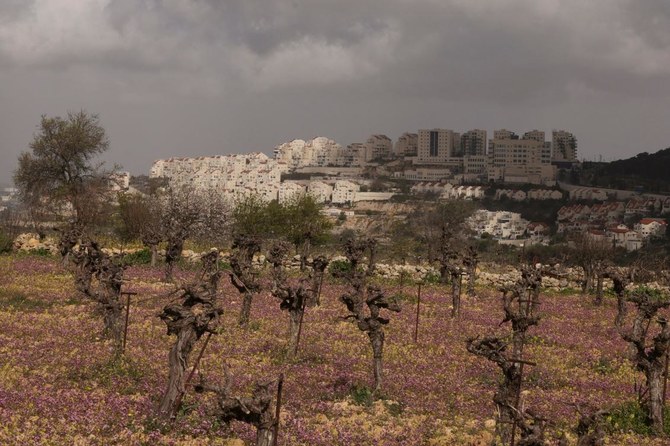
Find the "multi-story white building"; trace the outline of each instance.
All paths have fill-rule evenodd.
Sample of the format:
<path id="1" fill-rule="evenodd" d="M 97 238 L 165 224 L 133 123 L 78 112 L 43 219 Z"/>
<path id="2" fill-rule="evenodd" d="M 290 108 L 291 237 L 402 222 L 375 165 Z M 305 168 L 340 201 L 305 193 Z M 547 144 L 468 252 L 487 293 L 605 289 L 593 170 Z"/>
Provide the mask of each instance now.
<path id="1" fill-rule="evenodd" d="M 280 184 L 278 191 L 278 203 L 285 203 L 292 200 L 305 194 L 307 190 L 307 188 L 301 184 L 291 181 L 285 181 Z"/>
<path id="2" fill-rule="evenodd" d="M 310 181 L 310 182 L 307 188 L 308 193 L 314 197 L 317 202 L 322 203 L 331 202 L 333 191 L 333 186 L 323 182 L 319 181 Z"/>
<path id="3" fill-rule="evenodd" d="M 346 165 L 347 159 L 347 149 L 345 149 L 334 141 L 325 137 L 319 137 L 306 141 L 298 139 L 277 146 L 274 151 L 276 160 L 285 161 L 291 169 L 313 166 L 329 166 Z"/>
<path id="4" fill-rule="evenodd" d="M 396 142 L 394 146 L 394 152 L 396 156 L 400 157 L 404 157 L 417 156 L 418 150 L 418 133 L 403 133 Z"/>
<path id="5" fill-rule="evenodd" d="M 553 184 L 556 178 L 556 168 L 550 164 L 550 160 L 548 148 L 544 141 L 540 141 L 542 132 L 536 131 L 526 133 L 534 139 L 520 139 L 510 131 L 504 130 L 498 130 L 494 132 L 494 139 L 489 141 L 489 153 L 488 176 L 489 180 L 516 183 Z M 495 137 L 507 137 L 500 140 Z"/>
<path id="6" fill-rule="evenodd" d="M 552 152 L 552 159 L 555 161 L 577 161 L 577 139 L 572 133 L 562 130 L 552 130 L 552 142 L 551 146 Z"/>
<path id="7" fill-rule="evenodd" d="M 460 154 L 460 137 L 459 133 L 446 129 L 423 129 L 418 131 L 418 151 L 417 164 L 445 164 Z"/>
<path id="8" fill-rule="evenodd" d="M 461 139 L 461 151 L 464 156 L 486 156 L 487 137 L 487 133 L 485 130 L 477 129 L 473 129 L 462 134 Z"/>
<path id="9" fill-rule="evenodd" d="M 335 182 L 332 195 L 332 200 L 331 200 L 333 204 L 349 204 L 354 202 L 356 193 L 360 191 L 360 186 L 357 184 L 350 181 L 344 180 L 339 180 Z"/>
<path id="10" fill-rule="evenodd" d="M 385 135 L 376 134 L 369 137 L 365 144 L 366 149 L 365 156 L 365 161 L 368 162 L 374 160 L 387 159 L 391 157 L 393 150 L 393 142 L 389 137 Z"/>
<path id="11" fill-rule="evenodd" d="M 288 167 L 286 163 L 270 159 L 264 154 L 260 153 L 225 155 L 207 157 L 187 158 L 173 158 L 155 161 L 150 172 L 150 178 L 166 178 L 172 187 L 191 187 L 196 190 L 212 190 L 219 191 L 232 197 L 236 195 L 258 195 L 267 200 L 277 199 L 278 192 L 282 173 L 287 171 Z"/>
<path id="12" fill-rule="evenodd" d="M 540 142 L 544 144 L 545 140 L 545 132 L 543 131 L 538 130 L 534 129 L 523 134 L 522 139 L 527 140 L 534 140 Z"/>
<path id="13" fill-rule="evenodd" d="M 478 210 L 468 219 L 468 223 L 471 228 L 479 237 L 486 233 L 496 239 L 507 240 L 515 240 L 525 238 L 529 221 L 522 218 L 519 213 L 504 211 L 496 211 Z"/>

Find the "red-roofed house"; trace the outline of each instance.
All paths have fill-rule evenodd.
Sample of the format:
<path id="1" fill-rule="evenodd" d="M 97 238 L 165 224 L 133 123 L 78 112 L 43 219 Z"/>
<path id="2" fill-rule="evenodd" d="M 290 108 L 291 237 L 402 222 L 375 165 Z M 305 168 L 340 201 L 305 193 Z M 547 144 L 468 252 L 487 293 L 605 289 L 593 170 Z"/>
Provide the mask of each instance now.
<path id="1" fill-rule="evenodd" d="M 661 237 L 665 235 L 667 227 L 667 223 L 665 219 L 659 218 L 642 218 L 640 222 L 635 225 L 635 229 L 640 235 L 644 239 L 651 237 Z"/>

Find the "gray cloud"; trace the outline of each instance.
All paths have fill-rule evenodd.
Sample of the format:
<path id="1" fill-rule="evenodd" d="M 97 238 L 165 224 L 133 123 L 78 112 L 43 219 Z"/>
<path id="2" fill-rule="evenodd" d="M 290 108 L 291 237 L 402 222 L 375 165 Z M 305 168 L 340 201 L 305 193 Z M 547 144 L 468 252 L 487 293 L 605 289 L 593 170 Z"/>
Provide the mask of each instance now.
<path id="1" fill-rule="evenodd" d="M 637 2 L 630 0 L 504 0 L 493 2 L 466 0 L 278 0 L 271 2 L 260 0 L 36 0 L 30 1 L 6 0 L 0 6 L 0 149 L 12 159 L 26 148 L 41 114 L 63 114 L 69 109 L 85 109 L 99 113 L 113 140 L 109 158 L 135 171 L 146 171 L 154 157 L 259 150 L 267 151 L 287 139 L 327 135 L 345 144 L 382 130 L 394 137 L 405 131 L 435 125 L 457 129 L 511 127 L 518 129 L 564 127 L 576 132 L 584 155 L 626 156 L 640 150 L 657 150 L 670 144 L 668 125 L 656 125 L 659 114 L 667 116 L 670 90 L 670 5 L 664 0 Z M 13 163 L 2 163 L 0 180 L 14 168 Z"/>

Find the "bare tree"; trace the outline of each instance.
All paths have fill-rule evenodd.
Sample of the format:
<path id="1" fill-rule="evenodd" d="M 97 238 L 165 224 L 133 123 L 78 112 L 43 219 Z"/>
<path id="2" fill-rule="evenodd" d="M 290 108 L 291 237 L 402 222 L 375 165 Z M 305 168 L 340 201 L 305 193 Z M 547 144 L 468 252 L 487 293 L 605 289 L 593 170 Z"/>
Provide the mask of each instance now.
<path id="1" fill-rule="evenodd" d="M 181 257 L 185 241 L 194 235 L 203 221 L 203 203 L 193 190 L 186 188 L 177 190 L 170 188 L 161 199 L 162 208 L 161 219 L 163 236 L 166 242 L 165 263 L 165 282 L 172 282 L 174 265 Z"/>
<path id="2" fill-rule="evenodd" d="M 78 290 L 96 302 L 104 321 L 104 334 L 114 341 L 115 352 L 120 352 L 122 341 L 122 310 L 123 306 L 120 299 L 124 268 L 113 260 L 110 256 L 104 253 L 97 243 L 91 240 L 86 240 L 80 245 L 79 249 L 73 252 L 75 267 L 75 285 Z M 93 282 L 94 278 L 98 282 L 96 287 Z"/>
<path id="3" fill-rule="evenodd" d="M 219 254 L 217 250 L 212 250 L 202 258 L 202 268 L 195 281 L 179 288 L 180 296 L 164 307 L 159 316 L 166 325 L 168 335 L 175 335 L 176 339 L 170 350 L 168 359 L 169 363 L 169 369 L 168 382 L 159 406 L 158 415 L 164 419 L 171 419 L 175 418 L 185 391 L 185 374 L 190 354 L 196 342 L 206 333 L 215 333 L 220 316 L 223 312 L 217 301 L 217 294 L 218 282 L 221 276 L 218 265 Z"/>
<path id="4" fill-rule="evenodd" d="M 463 257 L 463 262 L 466 271 L 468 275 L 468 286 L 467 291 L 468 295 L 473 296 L 476 294 L 475 289 L 476 275 L 477 269 L 479 262 L 479 255 L 477 249 L 474 245 L 470 245 L 467 249 Z"/>
<path id="5" fill-rule="evenodd" d="M 312 291 L 308 286 L 308 280 L 302 277 L 297 284 L 290 284 L 287 277 L 283 264 L 290 247 L 286 242 L 276 242 L 269 251 L 268 260 L 272 266 L 272 287 L 271 294 L 280 300 L 280 309 L 289 313 L 289 340 L 286 350 L 286 355 L 290 358 L 296 354 L 299 340 L 300 326 L 304 315 L 306 303 L 312 295 Z"/>
<path id="6" fill-rule="evenodd" d="M 180 260 L 186 240 L 205 235 L 209 241 L 219 241 L 220 237 L 226 230 L 227 214 L 228 210 L 220 196 L 211 190 L 197 190 L 186 187 L 178 189 L 168 188 L 157 195 L 155 203 L 149 210 L 160 215 L 160 233 L 158 233 L 155 224 L 148 225 L 142 235 L 145 239 L 145 243 L 155 243 L 160 238 L 166 242 L 165 264 L 165 282 L 172 282 L 174 264 Z"/>
<path id="7" fill-rule="evenodd" d="M 253 265 L 253 259 L 254 255 L 260 252 L 261 245 L 259 240 L 255 236 L 237 235 L 232 244 L 233 251 L 230 258 L 230 263 L 231 267 L 230 278 L 232 284 L 243 297 L 242 307 L 239 318 L 239 325 L 246 326 L 249 321 L 253 295 L 260 290 L 260 284 L 258 280 L 259 273 L 255 269 Z"/>
<path id="8" fill-rule="evenodd" d="M 318 256 L 313 259 L 311 265 L 312 270 L 310 276 L 312 284 L 311 283 L 312 296 L 310 300 L 313 305 L 319 306 L 321 303 L 320 299 L 322 286 L 325 276 L 325 272 L 330 262 L 325 256 Z"/>
<path id="9" fill-rule="evenodd" d="M 347 241 L 344 246 L 345 255 L 350 263 L 350 268 L 345 272 L 338 275 L 347 281 L 350 287 L 349 291 L 341 296 L 340 300 L 345 304 L 350 314 L 346 318 L 354 320 L 361 331 L 366 332 L 369 338 L 373 352 L 374 392 L 380 391 L 382 385 L 383 350 L 385 337 L 383 326 L 389 323 L 389 319 L 380 315 L 382 308 L 390 311 L 399 312 L 400 308 L 396 302 L 392 301 L 377 287 L 368 284 L 369 278 L 374 274 L 375 266 L 375 253 L 376 241 L 371 238 L 354 238 Z M 363 266 L 364 257 L 367 252 L 368 256 L 367 265 Z"/>
<path id="10" fill-rule="evenodd" d="M 151 267 L 156 266 L 158 254 L 158 246 L 163 240 L 162 215 L 163 211 L 159 197 L 155 195 L 150 196 L 125 194 L 120 196 L 119 201 L 119 213 L 123 226 L 122 230 L 124 238 L 129 239 L 138 239 L 151 251 Z"/>
<path id="11" fill-rule="evenodd" d="M 627 314 L 626 297 L 626 288 L 632 283 L 635 273 L 635 267 L 620 267 L 610 266 L 601 274 L 601 278 L 608 278 L 612 280 L 613 286 L 613 290 L 616 296 L 617 302 L 617 314 L 615 318 L 615 326 L 621 326 Z"/>
<path id="12" fill-rule="evenodd" d="M 71 223 L 62 228 L 58 228 L 55 230 L 59 233 L 58 248 L 62 259 L 63 265 L 67 265 L 74 248 L 80 241 L 84 235 L 83 226 L 82 224 L 75 222 L 71 222 Z"/>
<path id="13" fill-rule="evenodd" d="M 640 404 L 647 414 L 648 422 L 656 434 L 662 434 L 664 429 L 663 408 L 663 381 L 666 359 L 670 345 L 670 327 L 666 318 L 657 316 L 658 311 L 670 306 L 670 298 L 659 291 L 641 287 L 631 292 L 627 299 L 635 305 L 637 311 L 632 326 L 628 330 L 620 324 L 617 328 L 623 339 L 631 344 L 634 349 L 634 355 L 632 359 L 637 369 L 644 373 L 646 381 L 645 385 L 638 396 Z M 660 328 L 649 343 L 651 323 L 655 318 Z"/>
<path id="14" fill-rule="evenodd" d="M 523 439 L 524 434 L 523 413 L 520 409 L 519 402 L 523 377 L 523 366 L 529 362 L 523 359 L 523 352 L 526 339 L 526 333 L 529 328 L 538 324 L 540 318 L 537 312 L 539 304 L 538 298 L 541 285 L 541 270 L 526 265 L 522 269 L 522 277 L 515 285 L 503 289 L 503 306 L 505 317 L 501 323 L 511 322 L 512 330 L 511 351 L 509 351 L 510 344 L 499 337 L 489 337 L 469 339 L 467 343 L 468 352 L 481 356 L 498 365 L 503 373 L 503 377 L 493 398 L 497 408 L 497 417 L 496 430 L 502 444 L 508 444 L 514 435 L 515 426 L 520 425 Z"/>
<path id="15" fill-rule="evenodd" d="M 457 242 L 452 232 L 445 226 L 442 230 L 442 235 L 440 241 L 440 247 L 439 254 L 436 260 L 439 262 L 440 268 L 441 283 L 451 283 L 452 306 L 451 317 L 456 319 L 460 313 L 460 302 L 461 298 L 462 276 L 465 272 L 464 263 L 464 259 L 459 248 L 457 248 Z"/>
<path id="16" fill-rule="evenodd" d="M 570 254 L 570 260 L 583 270 L 582 293 L 588 293 L 592 291 L 596 276 L 606 267 L 605 262 L 611 258 L 613 254 L 613 249 L 610 242 L 605 240 L 598 240 L 587 234 L 575 235 L 573 240 L 574 246 Z"/>
<path id="17" fill-rule="evenodd" d="M 224 364 L 225 381 L 222 387 L 209 385 L 201 374 L 201 381 L 195 388 L 196 392 L 212 392 L 216 393 L 217 409 L 214 413 L 218 419 L 227 424 L 233 421 L 240 421 L 252 425 L 257 429 L 255 446 L 272 446 L 276 444 L 276 431 L 278 420 L 273 412 L 273 393 L 272 389 L 278 381 L 274 380 L 264 383 L 256 383 L 250 396 L 233 396 L 231 389 L 231 382 L 227 366 Z"/>
<path id="18" fill-rule="evenodd" d="M 577 409 L 580 416 L 577 427 L 576 432 L 578 436 L 577 446 L 605 446 L 606 424 L 607 424 L 606 417 L 610 414 L 607 411 L 601 410 L 592 411 L 588 413 L 583 413 L 578 407 Z"/>

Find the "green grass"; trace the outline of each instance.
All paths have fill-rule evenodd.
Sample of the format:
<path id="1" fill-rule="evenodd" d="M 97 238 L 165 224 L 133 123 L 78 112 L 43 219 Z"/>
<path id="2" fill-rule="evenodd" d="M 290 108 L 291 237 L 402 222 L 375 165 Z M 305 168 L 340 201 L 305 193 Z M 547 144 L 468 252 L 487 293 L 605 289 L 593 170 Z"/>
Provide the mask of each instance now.
<path id="1" fill-rule="evenodd" d="M 0 289 L 0 309 L 20 311 L 33 311 L 46 309 L 52 306 L 52 303 L 29 298 L 29 297 L 20 292 Z"/>

